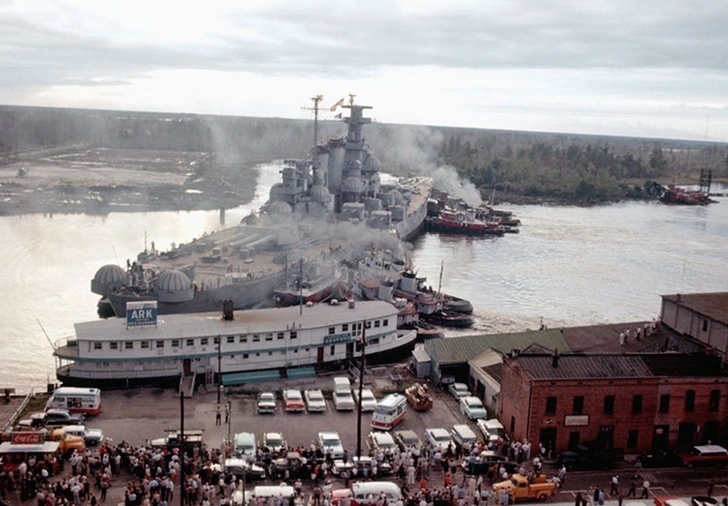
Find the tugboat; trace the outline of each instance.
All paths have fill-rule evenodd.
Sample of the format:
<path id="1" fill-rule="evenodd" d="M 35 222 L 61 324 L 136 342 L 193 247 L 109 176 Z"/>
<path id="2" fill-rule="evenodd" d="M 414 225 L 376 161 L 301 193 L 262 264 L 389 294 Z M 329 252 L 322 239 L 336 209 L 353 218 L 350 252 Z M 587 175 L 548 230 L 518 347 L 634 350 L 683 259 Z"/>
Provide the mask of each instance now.
<path id="1" fill-rule="evenodd" d="M 676 183 L 672 183 L 668 185 L 660 199 L 664 204 L 683 205 L 705 205 L 718 202 L 709 197 L 712 180 L 712 171 L 701 169 L 699 188 L 697 191 L 684 189 L 677 187 Z"/>

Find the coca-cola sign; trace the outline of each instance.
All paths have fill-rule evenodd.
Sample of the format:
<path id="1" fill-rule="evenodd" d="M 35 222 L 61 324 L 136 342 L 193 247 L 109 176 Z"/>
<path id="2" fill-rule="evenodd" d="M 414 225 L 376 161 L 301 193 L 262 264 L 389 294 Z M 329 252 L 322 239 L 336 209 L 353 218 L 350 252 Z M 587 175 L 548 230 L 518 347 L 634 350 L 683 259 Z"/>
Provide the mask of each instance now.
<path id="1" fill-rule="evenodd" d="M 40 444 L 44 442 L 44 434 L 37 432 L 21 432 L 19 433 L 13 433 L 11 436 L 11 443 L 16 444 Z"/>

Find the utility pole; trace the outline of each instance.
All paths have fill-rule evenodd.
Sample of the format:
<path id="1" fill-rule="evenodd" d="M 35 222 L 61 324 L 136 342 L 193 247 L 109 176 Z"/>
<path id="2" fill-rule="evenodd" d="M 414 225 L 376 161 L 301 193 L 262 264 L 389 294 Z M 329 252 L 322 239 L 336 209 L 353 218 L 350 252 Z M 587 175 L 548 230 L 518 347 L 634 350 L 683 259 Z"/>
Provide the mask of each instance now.
<path id="1" fill-rule="evenodd" d="M 221 337 L 219 334 L 217 337 L 218 366 L 217 397 L 218 410 L 221 400 L 221 379 L 222 381 L 221 372 Z"/>
<path id="2" fill-rule="evenodd" d="M 357 458 L 359 462 L 361 459 L 361 430 L 362 408 L 362 398 L 364 374 L 366 359 L 365 360 L 366 337 L 366 319 L 362 323 L 362 333 L 360 338 L 361 346 L 361 354 L 359 368 L 359 384 L 357 408 L 358 408 L 357 425 Z"/>

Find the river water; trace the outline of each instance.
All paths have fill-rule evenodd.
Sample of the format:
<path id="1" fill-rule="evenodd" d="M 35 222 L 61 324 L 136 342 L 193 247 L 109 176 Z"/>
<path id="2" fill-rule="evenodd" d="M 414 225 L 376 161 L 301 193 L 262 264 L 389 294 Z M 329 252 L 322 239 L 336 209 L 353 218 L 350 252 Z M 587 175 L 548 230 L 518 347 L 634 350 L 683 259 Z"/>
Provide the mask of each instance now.
<path id="1" fill-rule="evenodd" d="M 522 220 L 521 234 L 492 239 L 424 234 L 413 243 L 413 262 L 433 287 L 437 287 L 442 265 L 442 290 L 470 299 L 475 306 L 478 331 L 515 331 L 538 327 L 541 317 L 548 326 L 591 324 L 649 319 L 659 314 L 660 294 L 703 291 L 728 291 L 728 199 L 720 199 L 722 203 L 705 207 L 674 207 L 651 203 L 632 202 L 589 208 L 558 206 L 506 206 Z M 156 248 L 166 249 L 174 242 L 185 242 L 222 227 L 219 211 L 196 211 L 192 212 L 112 213 L 106 216 L 82 215 L 29 215 L 18 217 L 0 217 L 0 347 L 3 357 L 0 373 L 0 387 L 15 387 L 23 393 L 55 380 L 51 341 L 73 334 L 73 323 L 95 319 L 98 296 L 90 292 L 90 282 L 98 268 L 107 263 L 124 265 L 148 244 L 155 240 Z M 278 164 L 262 165 L 254 202 L 225 213 L 224 221 L 231 226 L 266 201 L 269 187 L 280 179 Z"/>

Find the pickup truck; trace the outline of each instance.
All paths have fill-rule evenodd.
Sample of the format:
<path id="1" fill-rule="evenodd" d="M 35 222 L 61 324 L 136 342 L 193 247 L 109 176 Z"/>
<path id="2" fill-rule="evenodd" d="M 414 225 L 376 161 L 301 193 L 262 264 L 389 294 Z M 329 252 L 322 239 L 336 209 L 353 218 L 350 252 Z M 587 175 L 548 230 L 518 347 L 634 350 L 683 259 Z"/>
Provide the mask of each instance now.
<path id="1" fill-rule="evenodd" d="M 509 494 L 511 503 L 519 500 L 536 499 L 544 501 L 551 497 L 554 493 L 556 488 L 556 484 L 552 482 L 548 482 L 544 474 L 534 477 L 529 484 L 528 477 L 518 474 L 514 474 L 510 480 L 497 483 L 493 485 L 493 490 L 497 501 L 500 490 L 504 490 Z"/>
<path id="2" fill-rule="evenodd" d="M 83 438 L 72 434 L 61 428 L 56 428 L 52 430 L 46 429 L 42 429 L 40 430 L 46 434 L 45 439 L 49 441 L 56 441 L 60 443 L 59 449 L 63 452 L 64 455 L 69 455 L 76 451 L 82 455 L 85 451 L 87 447 Z"/>
<path id="3" fill-rule="evenodd" d="M 31 414 L 29 418 L 19 421 L 18 424 L 22 427 L 36 427 L 54 426 L 77 425 L 82 424 L 84 420 L 84 414 L 72 414 L 64 409 L 49 409 L 48 411 Z"/>

